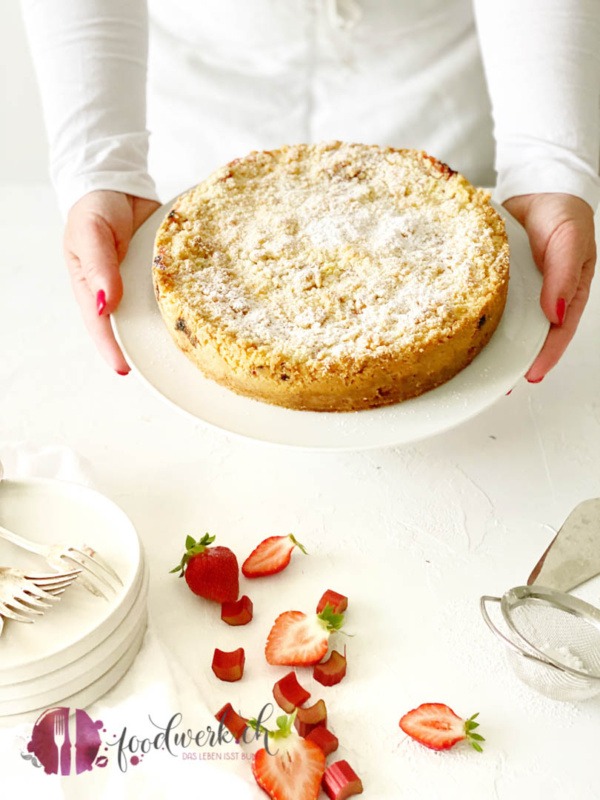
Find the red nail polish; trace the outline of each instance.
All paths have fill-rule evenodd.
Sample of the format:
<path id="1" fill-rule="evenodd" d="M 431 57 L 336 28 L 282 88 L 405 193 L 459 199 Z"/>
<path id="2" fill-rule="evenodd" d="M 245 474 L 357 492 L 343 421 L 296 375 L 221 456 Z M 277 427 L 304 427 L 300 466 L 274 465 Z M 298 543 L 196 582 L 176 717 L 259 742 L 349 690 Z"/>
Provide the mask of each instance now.
<path id="1" fill-rule="evenodd" d="M 96 297 L 96 300 L 98 315 L 101 315 L 104 310 L 106 306 L 106 295 L 104 290 L 99 290 Z"/>
<path id="2" fill-rule="evenodd" d="M 512 389 L 508 391 L 505 396 L 509 396 L 512 392 L 513 391 Z"/>
<path id="3" fill-rule="evenodd" d="M 540 383 L 543 380 L 544 376 L 541 377 L 537 379 L 527 379 L 529 383 L 536 384 Z"/>
<path id="4" fill-rule="evenodd" d="M 562 326 L 565 317 L 566 309 L 566 302 L 564 298 L 559 298 L 556 305 L 556 312 L 558 319 L 558 325 Z"/>
<path id="5" fill-rule="evenodd" d="M 117 374 L 121 376 L 125 376 L 129 374 L 130 370 L 128 369 L 129 370 L 125 371 L 116 370 Z"/>

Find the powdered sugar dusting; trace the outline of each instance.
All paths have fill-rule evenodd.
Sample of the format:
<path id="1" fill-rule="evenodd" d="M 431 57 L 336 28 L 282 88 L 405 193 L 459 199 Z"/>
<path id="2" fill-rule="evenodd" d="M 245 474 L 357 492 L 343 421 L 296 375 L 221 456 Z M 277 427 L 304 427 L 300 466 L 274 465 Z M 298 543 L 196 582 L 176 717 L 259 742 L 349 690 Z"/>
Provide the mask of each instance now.
<path id="1" fill-rule="evenodd" d="M 570 667 L 581 672 L 589 674 L 589 670 L 586 669 L 583 661 L 578 655 L 571 651 L 569 647 L 565 646 L 553 647 L 548 643 L 544 643 L 541 648 L 544 653 L 551 658 L 568 667 Z"/>
<path id="2" fill-rule="evenodd" d="M 495 267 L 501 242 L 463 179 L 447 180 L 434 172 L 428 160 L 378 148 L 335 143 L 284 149 L 273 154 L 257 153 L 221 170 L 193 192 L 177 209 L 182 218 L 172 231 L 173 253 L 180 262 L 180 289 L 194 311 L 242 341 L 292 352 L 307 360 L 324 363 L 342 357 L 358 358 L 399 347 L 425 343 L 430 336 L 448 335 L 473 302 L 488 296 Z"/>

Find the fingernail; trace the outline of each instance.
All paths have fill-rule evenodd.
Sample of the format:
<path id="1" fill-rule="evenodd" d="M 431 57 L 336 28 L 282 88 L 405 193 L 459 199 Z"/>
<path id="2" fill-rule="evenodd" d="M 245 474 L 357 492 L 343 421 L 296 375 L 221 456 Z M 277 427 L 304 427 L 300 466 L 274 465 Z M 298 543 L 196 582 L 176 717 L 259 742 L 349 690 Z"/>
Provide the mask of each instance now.
<path id="1" fill-rule="evenodd" d="M 125 376 L 129 374 L 130 370 L 131 369 L 125 370 L 127 371 L 116 370 L 116 373 L 121 376 Z"/>
<path id="2" fill-rule="evenodd" d="M 99 290 L 96 297 L 96 300 L 98 315 L 101 315 L 104 310 L 106 306 L 106 295 L 104 290 Z"/>
<path id="3" fill-rule="evenodd" d="M 566 302 L 564 298 L 559 298 L 556 305 L 556 312 L 558 319 L 558 325 L 562 326 L 565 317 L 566 309 Z"/>
<path id="4" fill-rule="evenodd" d="M 544 376 L 539 377 L 541 378 L 535 379 L 531 379 L 527 378 L 528 382 L 533 384 L 537 384 L 541 382 L 543 380 Z"/>

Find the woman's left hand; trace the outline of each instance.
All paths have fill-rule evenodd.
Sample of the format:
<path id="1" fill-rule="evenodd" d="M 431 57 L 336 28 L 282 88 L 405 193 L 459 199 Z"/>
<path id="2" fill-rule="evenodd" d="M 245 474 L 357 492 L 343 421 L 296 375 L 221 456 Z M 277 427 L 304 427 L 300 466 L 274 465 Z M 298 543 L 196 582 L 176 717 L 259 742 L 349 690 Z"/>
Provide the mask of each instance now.
<path id="1" fill-rule="evenodd" d="M 560 359 L 574 335 L 588 299 L 596 261 L 596 252 L 593 211 L 586 202 L 572 195 L 556 193 L 544 193 L 515 196 L 505 201 L 503 205 L 524 227 L 527 232 L 534 259 L 543 276 L 543 283 L 540 300 L 541 308 L 552 325 L 541 351 L 525 376 L 529 382 L 536 383 L 541 381 Z"/>

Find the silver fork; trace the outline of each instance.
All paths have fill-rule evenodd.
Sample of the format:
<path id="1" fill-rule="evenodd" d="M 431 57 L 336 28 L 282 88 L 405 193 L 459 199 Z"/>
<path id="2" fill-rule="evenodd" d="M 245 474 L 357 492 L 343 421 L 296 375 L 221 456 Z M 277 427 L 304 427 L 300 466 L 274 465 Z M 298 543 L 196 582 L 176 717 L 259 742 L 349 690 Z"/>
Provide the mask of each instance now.
<path id="1" fill-rule="evenodd" d="M 121 580 L 117 574 L 93 549 L 86 545 L 79 547 L 63 544 L 48 545 L 34 542 L 0 526 L 0 537 L 23 549 L 41 556 L 52 566 L 60 570 L 66 567 L 79 569 L 82 573 L 79 583 L 94 594 L 108 599 L 119 591 L 119 587 L 123 585 Z"/>
<path id="2" fill-rule="evenodd" d="M 12 567 L 0 567 L 0 634 L 3 626 L 2 617 L 20 622 L 32 623 L 55 603 L 59 601 L 62 594 L 80 574 L 81 570 L 72 570 L 67 573 L 57 573 L 33 575 Z"/>
<path id="3" fill-rule="evenodd" d="M 60 713 L 56 713 L 54 717 L 54 739 L 57 750 L 58 757 L 57 766 L 57 775 L 68 774 L 68 772 L 62 772 L 61 757 L 62 749 L 66 741 L 65 720 L 62 712 Z"/>

